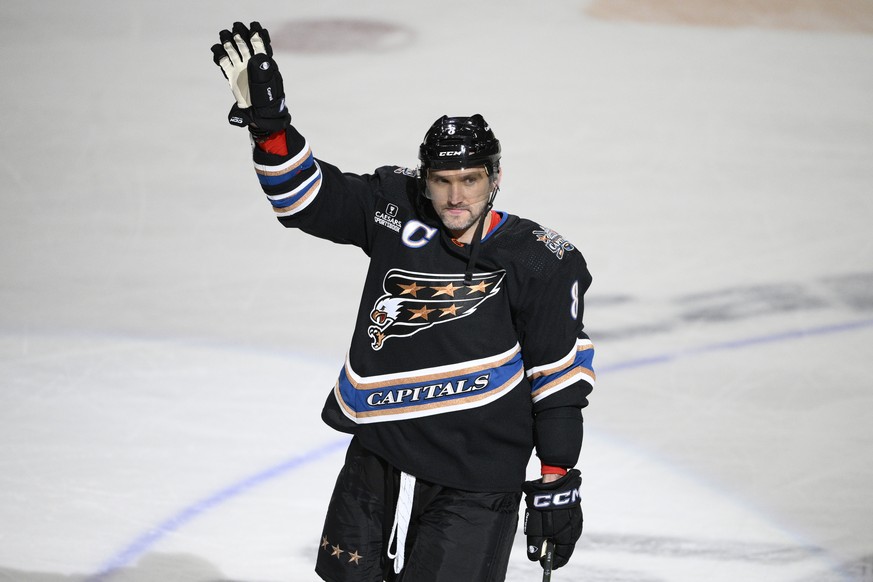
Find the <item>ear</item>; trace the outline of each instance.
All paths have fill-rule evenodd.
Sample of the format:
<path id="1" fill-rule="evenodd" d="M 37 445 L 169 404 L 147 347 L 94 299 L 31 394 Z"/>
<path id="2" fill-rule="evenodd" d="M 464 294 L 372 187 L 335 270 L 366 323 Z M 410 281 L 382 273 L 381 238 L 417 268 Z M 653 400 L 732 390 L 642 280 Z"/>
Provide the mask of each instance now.
<path id="1" fill-rule="evenodd" d="M 502 166 L 498 166 L 498 173 L 493 182 L 494 184 L 494 188 L 499 190 L 501 182 L 503 174 L 503 170 Z"/>

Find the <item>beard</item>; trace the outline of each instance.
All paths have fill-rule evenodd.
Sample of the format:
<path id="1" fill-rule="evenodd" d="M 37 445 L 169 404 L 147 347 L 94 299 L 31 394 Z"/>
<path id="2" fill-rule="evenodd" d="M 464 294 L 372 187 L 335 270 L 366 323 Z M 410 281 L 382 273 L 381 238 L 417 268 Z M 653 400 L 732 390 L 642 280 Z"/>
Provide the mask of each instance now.
<path id="1" fill-rule="evenodd" d="M 444 226 L 450 231 L 456 234 L 462 234 L 474 226 L 484 213 L 485 207 L 485 203 L 478 203 L 470 206 L 456 207 L 447 207 L 443 208 L 438 211 L 439 216 Z"/>

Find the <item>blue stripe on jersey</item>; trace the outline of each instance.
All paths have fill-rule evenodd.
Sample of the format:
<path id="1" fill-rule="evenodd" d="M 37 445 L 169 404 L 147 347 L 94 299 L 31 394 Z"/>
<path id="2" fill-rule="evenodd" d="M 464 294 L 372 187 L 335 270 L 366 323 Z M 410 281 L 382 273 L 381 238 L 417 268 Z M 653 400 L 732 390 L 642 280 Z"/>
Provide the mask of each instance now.
<path id="1" fill-rule="evenodd" d="M 314 164 L 314 157 L 310 154 L 305 161 L 296 167 L 285 173 L 273 175 L 267 175 L 260 173 L 257 174 L 259 181 L 262 186 L 271 187 L 288 182 L 297 176 L 300 172 L 309 168 Z"/>
<path id="2" fill-rule="evenodd" d="M 522 355 L 518 350 L 512 357 L 499 366 L 439 377 L 419 375 L 392 382 L 381 382 L 368 387 L 364 385 L 355 386 L 349 378 L 345 367 L 341 370 L 335 393 L 343 410 L 358 423 L 380 422 L 425 416 L 481 406 L 506 393 L 524 377 Z"/>
<path id="3" fill-rule="evenodd" d="M 311 191 L 319 185 L 319 176 L 314 176 L 315 179 L 311 180 L 309 184 L 304 188 L 292 196 L 279 199 L 270 199 L 271 204 L 276 208 L 284 208 L 289 207 L 295 204 L 300 200 L 308 196 Z"/>
<path id="4" fill-rule="evenodd" d="M 589 345 L 577 350 L 574 360 L 571 364 L 551 374 L 540 375 L 531 380 L 531 389 L 532 395 L 537 395 L 542 392 L 551 390 L 557 388 L 563 388 L 562 384 L 568 381 L 574 382 L 580 379 L 584 379 L 593 385 L 594 383 L 593 361 L 594 355 L 594 349 Z"/>

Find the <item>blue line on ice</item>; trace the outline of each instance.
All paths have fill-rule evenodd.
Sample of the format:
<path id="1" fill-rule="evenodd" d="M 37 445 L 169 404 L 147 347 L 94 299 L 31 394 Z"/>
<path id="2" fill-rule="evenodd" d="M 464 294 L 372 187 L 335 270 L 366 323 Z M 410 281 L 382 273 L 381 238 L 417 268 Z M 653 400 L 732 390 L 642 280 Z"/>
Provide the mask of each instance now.
<path id="1" fill-rule="evenodd" d="M 250 476 L 190 505 L 161 523 L 151 528 L 106 562 L 98 573 L 88 578 L 86 582 L 100 582 L 115 570 L 128 565 L 137 559 L 162 538 L 178 529 L 205 512 L 263 483 L 323 458 L 347 446 L 348 439 L 340 439 L 291 458 L 277 465 Z"/>
<path id="2" fill-rule="evenodd" d="M 645 357 L 627 361 L 609 366 L 596 366 L 598 374 L 652 366 L 666 363 L 692 356 L 697 356 L 707 353 L 746 348 L 755 345 L 770 344 L 816 336 L 828 335 L 856 330 L 873 326 L 873 319 L 856 321 L 783 332 L 731 341 L 710 344 L 695 348 Z"/>
<path id="3" fill-rule="evenodd" d="M 89 577 L 85 582 L 101 582 L 115 570 L 131 564 L 165 536 L 175 531 L 205 512 L 266 482 L 319 460 L 347 446 L 349 440 L 345 438 L 305 452 L 235 483 L 183 509 L 163 522 L 151 528 L 109 559 L 97 573 Z M 701 347 L 632 360 L 609 366 L 597 367 L 600 374 L 653 366 L 708 353 L 744 348 L 756 345 L 777 343 L 811 337 L 847 332 L 873 326 L 873 318 L 857 321 L 790 331 L 706 345 Z"/>

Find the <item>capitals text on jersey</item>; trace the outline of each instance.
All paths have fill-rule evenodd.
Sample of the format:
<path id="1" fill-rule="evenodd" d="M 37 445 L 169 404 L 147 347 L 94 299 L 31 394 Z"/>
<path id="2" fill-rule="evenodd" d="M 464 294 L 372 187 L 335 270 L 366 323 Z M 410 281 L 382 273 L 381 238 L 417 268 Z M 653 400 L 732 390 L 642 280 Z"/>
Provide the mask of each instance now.
<path id="1" fill-rule="evenodd" d="M 411 372 L 367 377 L 362 377 L 355 373 L 348 361 L 340 373 L 334 392 L 341 409 L 348 418 L 359 424 L 382 422 L 427 416 L 483 406 L 506 394 L 525 377 L 520 347 L 517 343 L 511 350 L 487 358 L 451 365 L 419 370 Z"/>

